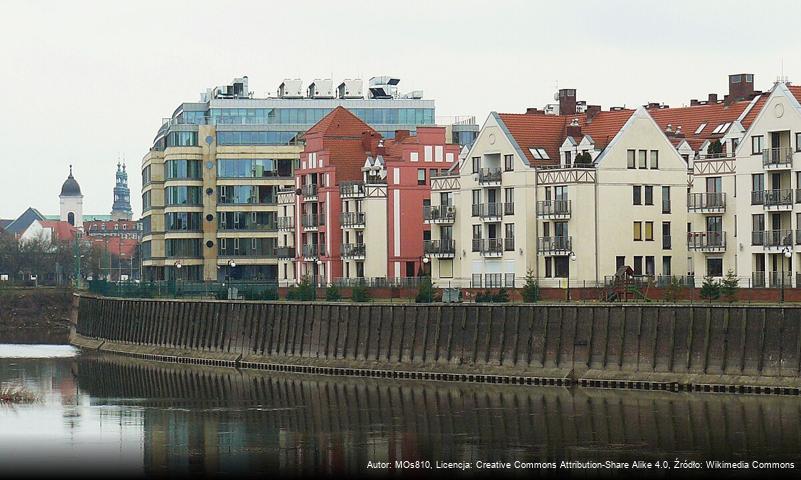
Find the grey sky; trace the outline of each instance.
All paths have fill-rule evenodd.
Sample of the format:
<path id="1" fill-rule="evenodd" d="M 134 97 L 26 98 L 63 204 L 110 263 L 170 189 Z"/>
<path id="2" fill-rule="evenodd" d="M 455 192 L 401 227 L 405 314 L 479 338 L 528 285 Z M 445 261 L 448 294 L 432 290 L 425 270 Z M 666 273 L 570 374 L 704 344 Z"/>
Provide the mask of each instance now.
<path id="1" fill-rule="evenodd" d="M 128 160 L 135 216 L 141 213 L 139 164 L 161 122 L 181 101 L 195 101 L 204 88 L 224 84 L 236 76 L 249 75 L 251 89 L 260 97 L 287 78 L 348 78 L 390 74 L 401 78 L 401 90 L 424 89 L 426 97 L 436 99 L 437 115 L 475 115 L 482 121 L 490 110 L 517 112 L 552 101 L 555 85 L 577 89 L 579 98 L 608 107 L 662 101 L 676 107 L 711 92 L 726 93 L 727 73 L 755 73 L 757 87 L 766 90 L 780 73 L 783 58 L 785 75 L 801 83 L 801 61 L 797 23 L 801 13 L 799 2 L 599 1 L 434 1 L 206 2 L 0 1 L 4 19 L 0 34 L 0 83 L 5 111 L 0 116 L 3 168 L 0 177 L 0 218 L 13 218 L 29 205 L 48 213 L 58 213 L 58 193 L 71 162 L 84 193 L 84 213 L 110 213 L 114 175 L 118 154 Z"/>

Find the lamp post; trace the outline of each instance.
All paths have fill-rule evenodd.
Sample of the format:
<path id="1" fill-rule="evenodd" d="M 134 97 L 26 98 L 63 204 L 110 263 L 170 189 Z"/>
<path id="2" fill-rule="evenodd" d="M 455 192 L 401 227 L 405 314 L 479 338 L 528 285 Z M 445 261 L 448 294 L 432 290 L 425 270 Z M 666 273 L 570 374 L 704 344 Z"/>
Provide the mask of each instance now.
<path id="1" fill-rule="evenodd" d="M 317 300 L 318 296 L 318 288 L 320 285 L 322 281 L 321 279 L 322 277 L 320 273 L 323 265 L 323 261 L 319 259 L 316 262 L 317 268 L 316 277 L 317 277 L 315 282 L 314 283 L 314 300 Z"/>
<path id="2" fill-rule="evenodd" d="M 567 301 L 569 302 L 571 301 L 570 288 L 570 268 L 568 263 L 567 282 Z M 571 250 L 569 254 L 569 258 L 570 262 L 575 262 L 576 260 L 576 256 L 575 252 Z"/>
<path id="3" fill-rule="evenodd" d="M 785 276 L 784 267 L 784 257 L 788 258 L 788 259 L 792 257 L 792 249 L 789 245 L 782 247 L 781 267 L 781 271 L 779 272 L 781 276 L 781 293 L 780 302 L 784 304 L 785 296 L 785 285 L 784 280 Z"/>
<path id="4" fill-rule="evenodd" d="M 182 267 L 182 263 L 178 259 L 174 264 L 176 271 L 173 277 L 173 281 L 175 286 L 176 286 L 175 291 L 176 294 L 177 292 L 178 278 L 180 274 L 180 271 Z"/>

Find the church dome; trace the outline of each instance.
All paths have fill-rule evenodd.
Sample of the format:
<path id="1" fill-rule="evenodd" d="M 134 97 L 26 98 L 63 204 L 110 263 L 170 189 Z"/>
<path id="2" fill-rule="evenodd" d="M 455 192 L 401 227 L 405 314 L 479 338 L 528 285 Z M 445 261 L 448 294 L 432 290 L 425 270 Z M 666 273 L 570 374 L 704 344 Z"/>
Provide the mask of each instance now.
<path id="1" fill-rule="evenodd" d="M 70 173 L 68 177 L 63 184 L 62 187 L 60 196 L 81 196 L 81 192 L 80 187 L 78 183 L 73 176 L 72 172 L 72 168 L 70 165 Z"/>

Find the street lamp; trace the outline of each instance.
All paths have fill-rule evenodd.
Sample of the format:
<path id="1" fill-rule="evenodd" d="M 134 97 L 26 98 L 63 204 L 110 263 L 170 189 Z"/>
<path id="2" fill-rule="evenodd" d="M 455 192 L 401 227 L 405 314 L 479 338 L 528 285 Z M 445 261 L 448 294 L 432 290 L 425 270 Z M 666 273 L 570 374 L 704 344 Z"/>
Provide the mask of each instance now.
<path id="1" fill-rule="evenodd" d="M 785 299 L 785 287 L 784 280 L 785 276 L 784 267 L 784 259 L 785 257 L 789 259 L 792 257 L 792 249 L 789 245 L 783 247 L 782 251 L 783 254 L 781 258 L 781 273 L 780 271 L 781 279 L 781 295 L 780 302 L 783 303 Z"/>
<path id="2" fill-rule="evenodd" d="M 569 302 L 571 301 L 570 288 L 570 268 L 568 264 L 567 281 L 567 301 Z M 576 261 L 576 256 L 575 252 L 571 250 L 569 253 L 569 259 L 572 263 Z"/>
<path id="3" fill-rule="evenodd" d="M 176 287 L 177 288 L 173 289 L 177 291 L 173 293 L 177 293 L 178 278 L 180 275 L 180 271 L 182 267 L 182 263 L 179 260 L 174 263 L 174 266 L 176 270 L 175 274 L 173 276 L 173 283 Z"/>
<path id="4" fill-rule="evenodd" d="M 319 259 L 316 261 L 317 269 L 316 276 L 317 278 L 314 284 L 315 285 L 314 292 L 314 300 L 317 300 L 318 296 L 318 287 L 321 286 L 322 280 L 321 269 L 323 265 L 323 261 Z"/>

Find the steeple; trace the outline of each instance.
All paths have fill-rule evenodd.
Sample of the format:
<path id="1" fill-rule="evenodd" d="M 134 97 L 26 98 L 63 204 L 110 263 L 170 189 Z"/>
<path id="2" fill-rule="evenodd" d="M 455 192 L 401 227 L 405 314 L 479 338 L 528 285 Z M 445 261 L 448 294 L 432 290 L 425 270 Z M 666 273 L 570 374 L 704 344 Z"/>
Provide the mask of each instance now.
<path id="1" fill-rule="evenodd" d="M 130 220 L 132 217 L 132 211 L 130 203 L 130 191 L 128 185 L 128 178 L 124 160 L 121 164 L 118 159 L 115 186 L 113 190 L 114 200 L 111 214 L 113 220 L 121 220 L 119 219 Z"/>

